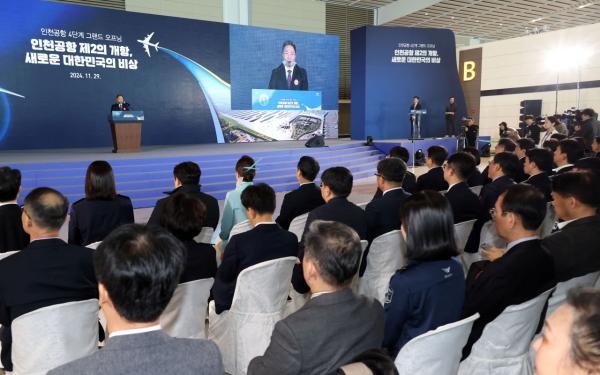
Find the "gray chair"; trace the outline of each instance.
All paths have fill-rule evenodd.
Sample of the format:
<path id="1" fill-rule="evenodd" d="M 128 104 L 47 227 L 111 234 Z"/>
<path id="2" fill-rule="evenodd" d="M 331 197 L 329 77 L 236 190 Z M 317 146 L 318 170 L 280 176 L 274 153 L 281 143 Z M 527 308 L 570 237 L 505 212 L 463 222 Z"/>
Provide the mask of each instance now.
<path id="1" fill-rule="evenodd" d="M 201 279 L 179 284 L 167 306 L 160 317 L 160 323 L 164 331 L 173 337 L 183 338 L 200 339 L 206 338 L 205 326 L 207 313 L 208 301 L 211 288 L 214 282 L 213 278 Z"/>

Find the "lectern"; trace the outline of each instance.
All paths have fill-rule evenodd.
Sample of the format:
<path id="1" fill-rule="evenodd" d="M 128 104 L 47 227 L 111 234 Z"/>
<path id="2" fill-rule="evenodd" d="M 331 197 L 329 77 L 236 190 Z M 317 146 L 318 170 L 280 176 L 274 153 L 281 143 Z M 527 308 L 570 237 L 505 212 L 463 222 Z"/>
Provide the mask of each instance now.
<path id="1" fill-rule="evenodd" d="M 427 114 L 427 110 L 410 110 L 409 115 L 410 113 L 411 125 L 412 129 L 411 130 L 411 139 L 421 139 L 421 116 Z"/>
<path id="2" fill-rule="evenodd" d="M 144 120 L 144 115 L 143 111 L 113 111 L 111 114 L 111 129 L 113 144 L 113 153 L 132 152 L 141 152 L 141 134 L 142 124 Z"/>

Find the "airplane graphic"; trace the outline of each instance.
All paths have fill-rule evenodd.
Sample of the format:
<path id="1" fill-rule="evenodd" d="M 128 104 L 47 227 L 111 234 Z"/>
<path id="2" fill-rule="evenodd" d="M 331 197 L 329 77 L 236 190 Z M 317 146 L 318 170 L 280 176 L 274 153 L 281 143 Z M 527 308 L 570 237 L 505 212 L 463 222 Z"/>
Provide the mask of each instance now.
<path id="1" fill-rule="evenodd" d="M 148 55 L 150 58 L 151 56 L 149 47 L 154 47 L 158 52 L 158 48 L 159 42 L 154 43 L 156 44 L 150 42 L 150 41 L 154 34 L 154 32 L 153 32 L 148 35 L 147 35 L 145 39 L 141 40 L 136 40 L 143 45 L 145 51 Z"/>
<path id="2" fill-rule="evenodd" d="M 9 91 L 2 88 L 0 88 L 0 93 L 4 93 L 15 96 L 22 98 L 25 98 L 25 96 Z"/>

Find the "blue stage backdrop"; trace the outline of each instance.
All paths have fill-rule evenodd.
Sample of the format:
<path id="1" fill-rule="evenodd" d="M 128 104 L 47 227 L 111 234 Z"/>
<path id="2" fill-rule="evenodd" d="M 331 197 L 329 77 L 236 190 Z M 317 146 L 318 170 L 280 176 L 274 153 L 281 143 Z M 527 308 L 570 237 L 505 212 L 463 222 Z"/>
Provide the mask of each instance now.
<path id="1" fill-rule="evenodd" d="M 407 138 L 411 136 L 409 112 L 413 96 L 420 96 L 422 108 L 427 110 L 428 114 L 423 116 L 421 124 L 421 135 L 425 137 L 441 136 L 445 134 L 445 121 L 444 112 L 450 96 L 455 96 L 458 107 L 457 122 L 466 112 L 465 102 L 457 71 L 454 35 L 451 30 L 415 28 L 367 26 L 351 31 L 352 92 L 351 113 L 352 139 L 364 139 L 369 135 L 376 139 Z"/>
<path id="2" fill-rule="evenodd" d="M 314 52 L 309 45 L 329 45 L 331 49 L 318 55 L 325 67 L 332 62 L 337 66 L 337 37 L 305 33 L 293 33 L 259 28 L 111 10 L 36 0 L 0 2 L 0 145 L 0 149 L 103 147 L 112 145 L 107 116 L 117 93 L 123 94 L 134 110 L 143 110 L 145 114 L 142 145 L 166 145 L 289 139 L 304 139 L 315 133 L 324 132 L 330 136 L 337 136 L 337 84 L 337 67 L 331 77 L 325 77 L 316 67 L 307 73 L 314 83 L 310 89 L 322 91 L 327 100 L 320 111 L 291 111 L 279 115 L 277 123 L 271 120 L 275 111 L 250 111 L 251 88 L 267 88 L 269 77 L 262 79 L 260 87 L 253 87 L 239 70 L 242 66 L 249 78 L 264 74 L 264 67 L 248 58 L 234 61 L 235 78 L 230 69 L 230 51 L 248 51 L 249 46 L 242 45 L 251 35 L 250 39 L 271 41 L 252 47 L 252 55 L 272 56 L 267 65 L 272 69 L 281 62 L 281 44 L 287 39 L 294 37 L 305 50 L 297 53 Z M 232 93 L 234 98 L 248 98 L 248 105 L 232 106 Z M 299 57 L 299 65 L 315 61 L 311 57 Z M 304 124 L 312 123 L 311 134 Z M 236 40 L 229 40 L 232 34 L 236 35 Z M 294 131 L 295 126 L 304 130 Z"/>

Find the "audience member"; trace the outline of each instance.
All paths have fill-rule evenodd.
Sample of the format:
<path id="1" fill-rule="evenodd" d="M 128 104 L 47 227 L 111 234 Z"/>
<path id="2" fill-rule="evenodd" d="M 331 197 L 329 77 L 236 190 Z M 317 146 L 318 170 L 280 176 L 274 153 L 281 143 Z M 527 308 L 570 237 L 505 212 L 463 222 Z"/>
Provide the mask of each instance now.
<path id="1" fill-rule="evenodd" d="M 542 193 L 531 185 L 519 184 L 508 187 L 498 198 L 492 211 L 493 219 L 498 235 L 505 240 L 508 244 L 503 256 L 493 261 L 482 261 L 474 263 L 468 271 L 466 296 L 462 316 L 466 318 L 476 313 L 480 313 L 480 318 L 475 321 L 468 341 L 463 351 L 463 356 L 467 358 L 473 344 L 478 340 L 487 324 L 492 321 L 508 306 L 522 303 L 535 297 L 553 286 L 554 273 L 551 258 L 541 249 L 541 242 L 536 235 L 536 231 L 544 219 L 546 211 L 546 202 Z"/>
<path id="2" fill-rule="evenodd" d="M 298 255 L 298 240 L 296 235 L 281 228 L 273 220 L 276 202 L 275 192 L 269 185 L 261 183 L 256 185 L 246 187 L 241 194 L 241 204 L 245 208 L 247 216 L 253 229 L 233 236 L 225 249 L 223 261 L 217 271 L 212 292 L 215 303 L 215 310 L 217 314 L 229 309 L 232 302 L 238 275 L 245 269 L 256 264 L 270 260 L 285 257 Z"/>
<path id="3" fill-rule="evenodd" d="M 530 115 L 526 115 L 524 119 L 526 119 L 524 121 L 526 125 L 525 131 L 525 137 L 533 140 L 534 144 L 538 144 L 540 140 L 540 136 L 541 130 L 539 126 L 535 121 L 534 116 Z"/>
<path id="4" fill-rule="evenodd" d="M 69 225 L 68 244 L 85 245 L 103 240 L 110 232 L 121 225 L 134 222 L 134 213 L 132 203 L 129 197 L 117 194 L 113 170 L 110 164 L 105 161 L 94 161 L 88 167 L 85 179 L 85 198 L 77 201 L 71 206 Z"/>
<path id="5" fill-rule="evenodd" d="M 445 191 L 448 187 L 448 183 L 444 180 L 444 176 L 442 166 L 448 156 L 448 152 L 443 146 L 430 146 L 427 151 L 426 164 L 429 169 L 428 172 L 422 175 L 417 178 L 417 187 L 419 191 L 427 190 L 440 191 Z"/>
<path id="6" fill-rule="evenodd" d="M 177 164 L 174 168 L 173 172 L 175 189 L 165 194 L 171 196 L 177 193 L 187 193 L 195 196 L 203 202 L 206 208 L 206 217 L 204 221 L 204 225 L 216 229 L 219 219 L 219 208 L 218 201 L 212 196 L 201 191 L 200 179 L 201 175 L 201 170 L 197 163 L 189 161 Z M 158 200 L 156 205 L 148 222 L 149 225 L 160 225 L 161 217 L 167 197 Z"/>
<path id="7" fill-rule="evenodd" d="M 303 272 L 312 294 L 310 300 L 299 310 L 276 324 L 268 347 L 263 356 L 256 357 L 249 364 L 248 375 L 291 374 L 314 375 L 328 374 L 336 371 L 339 367 L 351 362 L 356 356 L 368 350 L 380 348 L 384 331 L 383 309 L 379 302 L 360 295 L 354 294 L 350 287 L 353 277 L 358 271 L 361 253 L 360 239 L 355 230 L 341 223 L 333 222 L 313 221 L 305 236 L 305 253 L 303 263 Z"/>
<path id="8" fill-rule="evenodd" d="M 321 195 L 320 189 L 315 185 L 314 181 L 319 173 L 320 167 L 318 162 L 313 158 L 309 156 L 302 156 L 297 164 L 296 177 L 300 185 L 297 189 L 289 192 L 285 195 L 281 207 L 280 214 L 276 221 L 282 228 L 288 230 L 293 219 L 299 216 L 309 212 L 325 203 Z"/>
<path id="9" fill-rule="evenodd" d="M 395 366 L 394 359 L 389 356 L 383 349 L 371 349 L 357 356 L 348 364 L 343 366 L 331 375 L 398 375 L 398 371 Z"/>
<path id="10" fill-rule="evenodd" d="M 587 146 L 586 149 L 591 149 L 592 142 L 595 136 L 600 136 L 600 123 L 597 119 L 594 109 L 590 108 L 587 108 L 581 111 L 581 135 L 584 139 Z"/>
<path id="11" fill-rule="evenodd" d="M 554 153 L 554 152 L 557 148 L 559 144 L 559 141 L 556 139 L 552 138 L 547 140 L 543 143 L 542 148 L 546 149 Z"/>
<path id="12" fill-rule="evenodd" d="M 600 270 L 600 216 L 597 215 L 597 211 L 600 206 L 600 177 L 592 172 L 570 172 L 558 175 L 552 179 L 552 196 L 555 213 L 560 220 L 557 224 L 559 230 L 543 239 L 542 248 L 553 258 L 556 278 L 559 282 Z"/>
<path id="13" fill-rule="evenodd" d="M 595 157 L 600 157 L 600 137 L 594 137 L 594 140 L 592 144 L 592 151 Z"/>
<path id="14" fill-rule="evenodd" d="M 197 243 L 194 239 L 202 231 L 206 217 L 206 207 L 202 201 L 195 195 L 187 193 L 179 193 L 168 197 L 164 203 L 162 213 L 160 217 L 160 225 L 167 230 L 183 243 L 187 251 L 186 256 L 185 266 L 178 283 L 183 283 L 200 279 L 210 278 L 214 278 L 217 270 L 216 253 L 212 245 L 204 243 Z"/>
<path id="15" fill-rule="evenodd" d="M 600 332 L 598 326 L 600 319 L 600 290 L 590 288 L 578 288 L 570 290 L 565 304 L 561 305 L 546 321 L 542 336 L 533 343 L 533 348 L 535 352 L 535 372 L 539 375 L 570 374 L 576 375 L 597 374 L 600 367 Z"/>
<path id="16" fill-rule="evenodd" d="M 12 321 L 22 315 L 46 306 L 87 299 L 98 298 L 98 292 L 93 263 L 93 250 L 86 248 L 67 244 L 59 238 L 59 232 L 66 219 L 68 208 L 68 199 L 57 191 L 49 188 L 40 187 L 30 192 L 25 199 L 22 215 L 23 228 L 30 235 L 31 243 L 21 251 L 0 261 L 0 323 L 3 327 L 1 336 L 2 346 L 2 363 L 5 371 L 12 371 L 11 352 L 11 335 L 10 328 Z"/>
<path id="17" fill-rule="evenodd" d="M 94 265 L 99 284 L 98 288 L 100 304 L 105 317 L 110 335 L 103 349 L 87 357 L 79 359 L 50 371 L 50 375 L 88 374 L 92 375 L 107 374 L 190 374 L 223 375 L 221 355 L 215 344 L 208 340 L 172 338 L 161 330 L 159 318 L 171 299 L 184 267 L 185 259 L 185 246 L 162 228 L 146 227 L 134 224 L 120 226 L 106 238 L 94 254 Z"/>
<path id="18" fill-rule="evenodd" d="M 526 153 L 526 151 L 535 148 L 535 144 L 532 139 L 528 138 L 522 138 L 517 141 L 517 145 L 515 149 L 515 154 L 518 158 L 520 163 L 520 167 L 517 172 L 515 176 L 515 182 L 519 183 L 525 181 L 529 176 L 524 172 L 524 168 Z"/>
<path id="19" fill-rule="evenodd" d="M 594 157 L 585 157 L 580 159 L 574 163 L 573 171 L 590 171 L 600 175 L 600 158 Z"/>
<path id="20" fill-rule="evenodd" d="M 476 168 L 475 159 L 472 155 L 462 152 L 458 152 L 448 158 L 447 162 L 444 166 L 444 177 L 449 186 L 445 196 L 449 202 L 453 213 L 454 223 L 458 223 L 478 218 L 480 211 L 480 202 L 477 195 L 473 193 L 466 182 L 467 177 L 471 175 Z"/>
<path id="21" fill-rule="evenodd" d="M 417 187 L 416 176 L 412 173 L 407 168 L 402 183 L 402 187 L 407 193 L 413 194 L 417 191 Z M 405 147 L 399 146 L 393 146 L 390 150 L 387 156 L 389 158 L 399 158 L 407 164 L 410 158 L 409 151 Z M 382 192 L 378 187 L 375 194 L 372 199 L 373 200 L 382 197 Z"/>
<path id="22" fill-rule="evenodd" d="M 526 152 L 526 160 L 524 166 L 524 170 L 530 177 L 523 182 L 538 188 L 543 193 L 547 201 L 551 201 L 551 182 L 548 174 L 551 173 L 553 164 L 553 155 L 551 151 L 543 149 L 531 149 Z"/>
<path id="23" fill-rule="evenodd" d="M 229 238 L 231 230 L 235 225 L 248 219 L 245 208 L 241 202 L 241 193 L 249 186 L 253 185 L 253 180 L 256 174 L 256 162 L 250 156 L 244 155 L 237 162 L 235 167 L 236 173 L 236 189 L 228 192 L 226 195 L 224 208 L 219 237 L 223 241 L 222 246 L 225 247 Z"/>
<path id="24" fill-rule="evenodd" d="M 566 125 L 561 121 L 562 115 L 560 114 L 555 114 L 554 116 L 556 120 L 554 124 L 555 129 L 556 129 L 559 134 L 567 136 L 568 134 L 568 129 Z"/>
<path id="25" fill-rule="evenodd" d="M 484 178 L 481 171 L 479 170 L 479 166 L 481 162 L 481 158 L 479 150 L 475 148 L 466 148 L 462 151 L 472 155 L 475 159 L 476 163 L 476 167 L 473 172 L 469 177 L 468 175 L 467 184 L 470 186 L 468 187 L 481 186 L 484 184 Z"/>
<path id="26" fill-rule="evenodd" d="M 516 143 L 509 139 L 504 138 L 499 140 L 496 145 L 494 150 L 494 154 L 504 153 L 502 152 L 514 153 L 516 149 Z M 483 179 L 484 177 L 484 186 L 492 182 L 492 178 L 489 175 L 489 166 L 486 166 L 482 174 Z M 517 173 L 517 171 L 514 172 Z M 514 180 L 514 175 L 513 178 Z"/>
<path id="27" fill-rule="evenodd" d="M 518 131 L 513 128 L 508 127 L 507 123 L 503 121 L 499 125 L 499 134 L 500 138 L 508 138 L 516 142 L 520 137 L 518 133 Z"/>
<path id="28" fill-rule="evenodd" d="M 21 189 L 21 172 L 17 169 L 12 169 L 9 167 L 0 167 L 0 253 L 15 250 L 20 250 L 29 244 L 29 235 L 23 230 L 23 226 L 21 218 L 21 207 L 17 204 L 17 199 Z"/>
<path id="29" fill-rule="evenodd" d="M 561 140 L 566 139 L 569 137 L 565 134 L 561 133 L 557 134 L 555 134 L 551 136 L 551 139 L 555 139 L 560 142 Z"/>
<path id="30" fill-rule="evenodd" d="M 402 209 L 402 234 L 406 241 L 406 257 L 409 265 L 394 274 L 391 279 L 385 305 L 385 329 L 383 347 L 387 349 L 394 358 L 403 346 L 413 338 L 439 326 L 459 320 L 465 292 L 465 281 L 462 265 L 452 258 L 458 255 L 455 239 L 452 213 L 449 203 L 439 192 L 426 191 L 415 194 L 408 199 Z"/>
<path id="31" fill-rule="evenodd" d="M 540 140 L 538 144 L 538 147 L 543 147 L 544 142 L 545 142 L 550 139 L 553 134 L 558 134 L 559 132 L 555 129 L 555 124 L 557 121 L 556 117 L 552 116 L 547 116 L 544 120 L 543 127 L 545 131 L 544 132 L 541 136 Z"/>
<path id="32" fill-rule="evenodd" d="M 573 169 L 573 164 L 578 160 L 584 156 L 584 150 L 578 142 L 572 139 L 565 139 L 561 140 L 554 154 L 553 160 L 557 167 L 553 170 L 555 174 L 567 172 Z"/>

